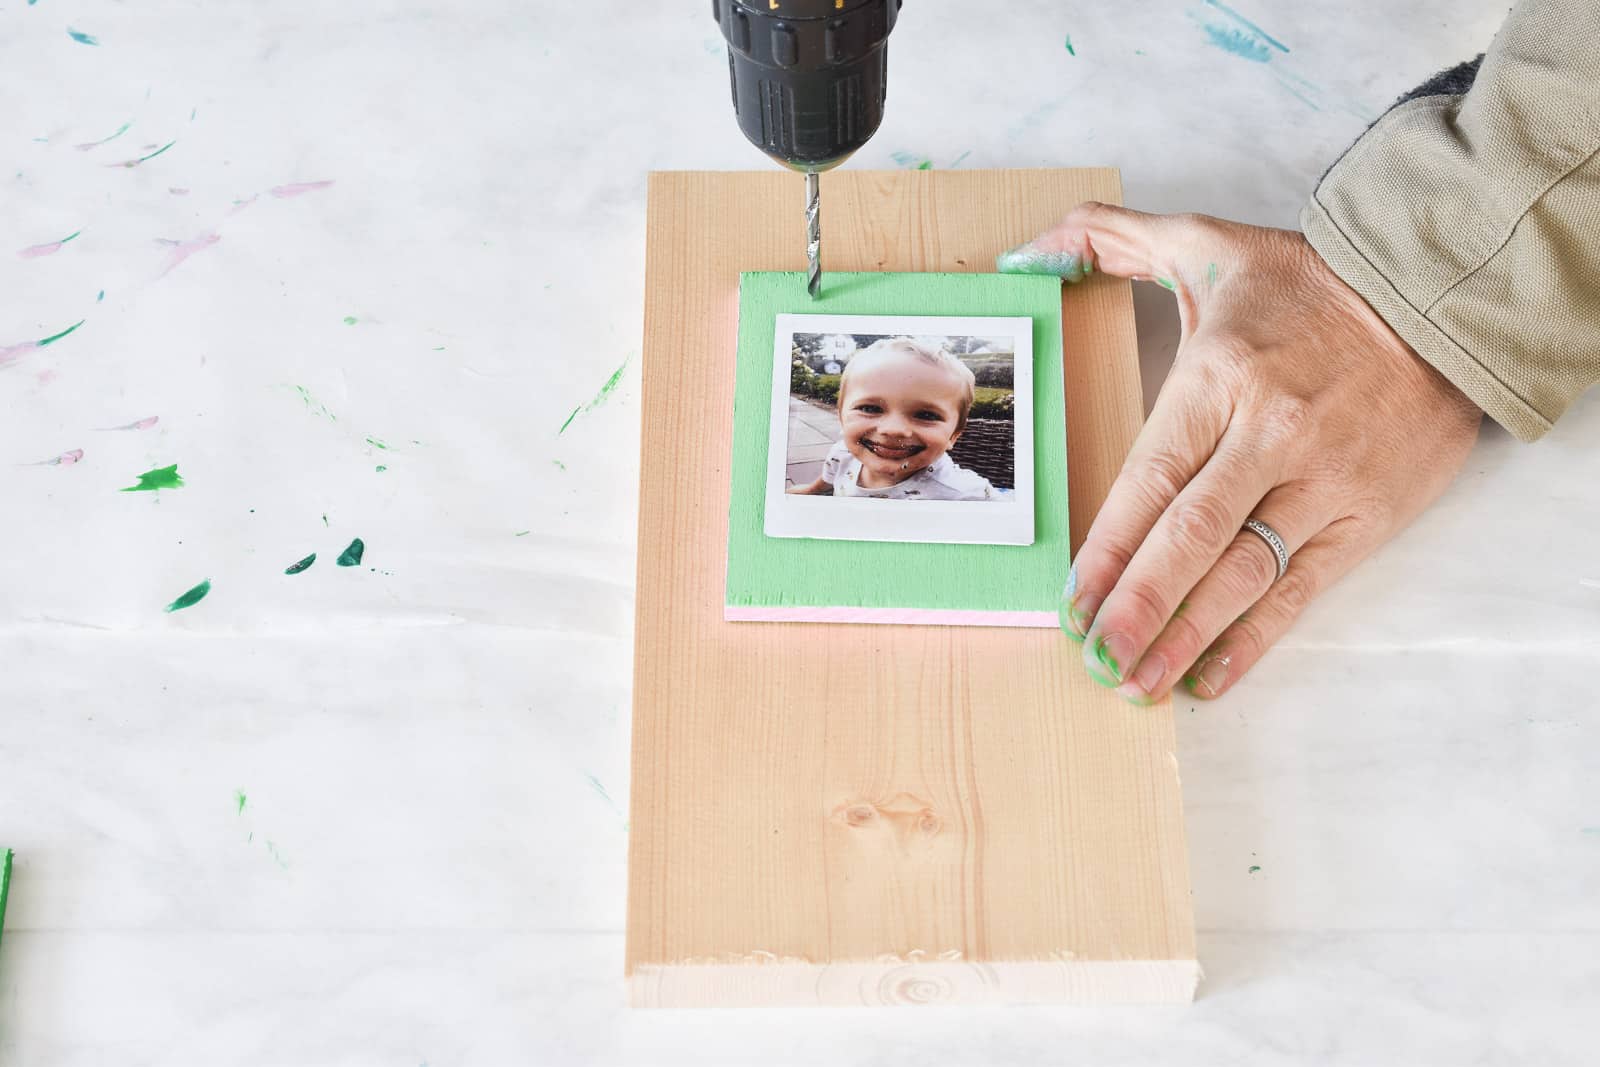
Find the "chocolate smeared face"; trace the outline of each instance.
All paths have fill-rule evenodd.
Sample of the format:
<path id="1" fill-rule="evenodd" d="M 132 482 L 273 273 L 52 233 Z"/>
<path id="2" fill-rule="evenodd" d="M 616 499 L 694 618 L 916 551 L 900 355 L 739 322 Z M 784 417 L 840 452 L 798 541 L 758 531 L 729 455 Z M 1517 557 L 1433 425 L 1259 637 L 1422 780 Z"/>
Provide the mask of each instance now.
<path id="1" fill-rule="evenodd" d="M 959 436 L 964 383 L 946 368 L 909 356 L 889 354 L 852 368 L 847 385 L 839 400 L 843 435 L 851 454 L 863 464 L 859 482 L 863 487 L 880 488 L 897 484 L 940 459 Z"/>

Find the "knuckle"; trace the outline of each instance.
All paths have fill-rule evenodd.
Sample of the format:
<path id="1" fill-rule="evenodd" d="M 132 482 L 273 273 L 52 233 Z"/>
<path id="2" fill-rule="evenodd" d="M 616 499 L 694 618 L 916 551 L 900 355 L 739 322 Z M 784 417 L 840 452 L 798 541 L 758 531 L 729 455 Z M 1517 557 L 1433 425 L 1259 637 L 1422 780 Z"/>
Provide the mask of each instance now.
<path id="1" fill-rule="evenodd" d="M 1252 602 L 1268 589 L 1277 578 L 1277 558 L 1270 548 L 1256 535 L 1247 532 L 1240 536 L 1228 557 L 1223 579 L 1233 587 L 1231 591 L 1237 593 L 1242 601 Z"/>
<path id="2" fill-rule="evenodd" d="M 1349 493 L 1362 485 L 1360 464 L 1353 452 L 1345 449 L 1328 450 L 1317 457 L 1315 469 L 1320 479 L 1341 493 Z"/>
<path id="3" fill-rule="evenodd" d="M 1359 501 L 1354 513 L 1360 522 L 1369 529 L 1380 530 L 1392 530 L 1401 525 L 1403 514 L 1397 502 L 1387 497 L 1375 494 L 1368 494 Z"/>
<path id="4" fill-rule="evenodd" d="M 1235 534 L 1231 518 L 1221 502 L 1207 496 L 1197 496 L 1177 505 L 1173 512 L 1172 531 L 1174 538 L 1184 550 L 1194 555 L 1213 554 Z"/>
<path id="5" fill-rule="evenodd" d="M 1303 397 L 1292 395 L 1282 395 L 1268 402 L 1262 414 L 1266 433 L 1270 440 L 1280 443 L 1296 443 L 1304 440 L 1305 436 L 1315 427 L 1316 407 L 1311 401 Z"/>
<path id="6" fill-rule="evenodd" d="M 1230 627 L 1233 644 L 1242 644 L 1246 646 L 1246 654 L 1240 658 L 1253 662 L 1267 651 L 1271 643 L 1266 633 L 1257 621 L 1248 615 L 1241 615 Z"/>
<path id="7" fill-rule="evenodd" d="M 1087 543 L 1077 559 L 1080 588 L 1109 590 L 1131 562 L 1135 550 L 1114 539 L 1102 538 L 1091 547 Z"/>
<path id="8" fill-rule="evenodd" d="M 1125 588 L 1118 588 L 1116 595 L 1116 602 L 1112 607 L 1103 629 L 1107 632 L 1122 632 L 1136 638 L 1142 638 L 1159 633 L 1167 617 L 1168 611 L 1165 599 L 1157 589 L 1145 583 L 1131 583 Z"/>
<path id="9" fill-rule="evenodd" d="M 1309 568 L 1296 568 L 1291 566 L 1279 582 L 1276 592 L 1286 611 L 1291 615 L 1297 614 L 1309 605 L 1319 591 L 1319 584 L 1314 572 Z"/>
<path id="10" fill-rule="evenodd" d="M 1182 614 L 1175 614 L 1168 622 L 1159 641 L 1169 663 L 1189 663 L 1195 660 L 1206 646 L 1207 638 L 1192 619 Z"/>
<path id="11" fill-rule="evenodd" d="M 1096 222 L 1107 218 L 1110 212 L 1109 205 L 1099 201 L 1089 200 L 1079 204 L 1071 210 L 1063 221 L 1063 225 L 1088 226 Z"/>
<path id="12" fill-rule="evenodd" d="M 1149 497 L 1151 502 L 1163 507 L 1178 495 L 1187 484 L 1189 477 L 1189 466 L 1173 451 L 1163 448 L 1154 451 L 1140 461 L 1133 473 L 1133 484 Z"/>

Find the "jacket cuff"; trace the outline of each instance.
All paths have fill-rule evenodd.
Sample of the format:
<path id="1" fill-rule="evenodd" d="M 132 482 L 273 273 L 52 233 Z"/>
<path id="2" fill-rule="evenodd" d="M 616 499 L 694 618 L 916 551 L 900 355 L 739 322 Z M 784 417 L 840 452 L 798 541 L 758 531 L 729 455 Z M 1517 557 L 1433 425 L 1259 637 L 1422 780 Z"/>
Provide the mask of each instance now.
<path id="1" fill-rule="evenodd" d="M 1301 226 L 1308 241 L 1330 268 L 1375 310 L 1415 352 L 1447 378 L 1490 417 L 1523 442 L 1533 442 L 1551 429 L 1552 423 L 1510 389 L 1405 298 L 1388 278 L 1356 248 L 1315 195 L 1301 212 Z"/>

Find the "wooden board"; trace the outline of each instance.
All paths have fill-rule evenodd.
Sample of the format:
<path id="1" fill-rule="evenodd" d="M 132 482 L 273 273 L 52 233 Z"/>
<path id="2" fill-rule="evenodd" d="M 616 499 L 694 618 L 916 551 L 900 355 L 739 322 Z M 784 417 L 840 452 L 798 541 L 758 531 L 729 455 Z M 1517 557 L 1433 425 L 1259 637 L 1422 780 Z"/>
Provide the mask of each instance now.
<path id="1" fill-rule="evenodd" d="M 722 620 L 734 359 L 740 271 L 803 269 L 802 182 L 792 173 L 653 173 L 649 185 L 628 926 L 625 970 L 635 1006 L 1191 999 L 1198 977 L 1171 704 L 1133 708 L 1087 679 L 1077 646 L 1052 630 L 726 623 Z M 1115 170 L 837 172 L 823 176 L 824 270 L 990 271 L 999 251 L 1033 236 L 1082 199 L 1121 202 Z M 1076 549 L 1140 426 L 1141 393 L 1129 283 L 1101 276 L 1063 292 L 1070 506 Z"/>

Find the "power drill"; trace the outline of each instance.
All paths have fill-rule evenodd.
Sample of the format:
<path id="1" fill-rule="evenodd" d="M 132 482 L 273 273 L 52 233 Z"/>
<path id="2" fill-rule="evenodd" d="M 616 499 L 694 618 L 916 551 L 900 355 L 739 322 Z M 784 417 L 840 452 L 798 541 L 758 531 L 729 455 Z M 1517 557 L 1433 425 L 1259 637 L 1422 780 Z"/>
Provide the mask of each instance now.
<path id="1" fill-rule="evenodd" d="M 780 163 L 805 174 L 808 290 L 813 299 L 820 295 L 820 173 L 840 164 L 867 141 L 881 123 L 886 92 L 887 39 L 895 24 L 902 0 L 712 0 L 714 15 L 727 42 L 733 101 L 740 127 L 750 141 Z"/>

